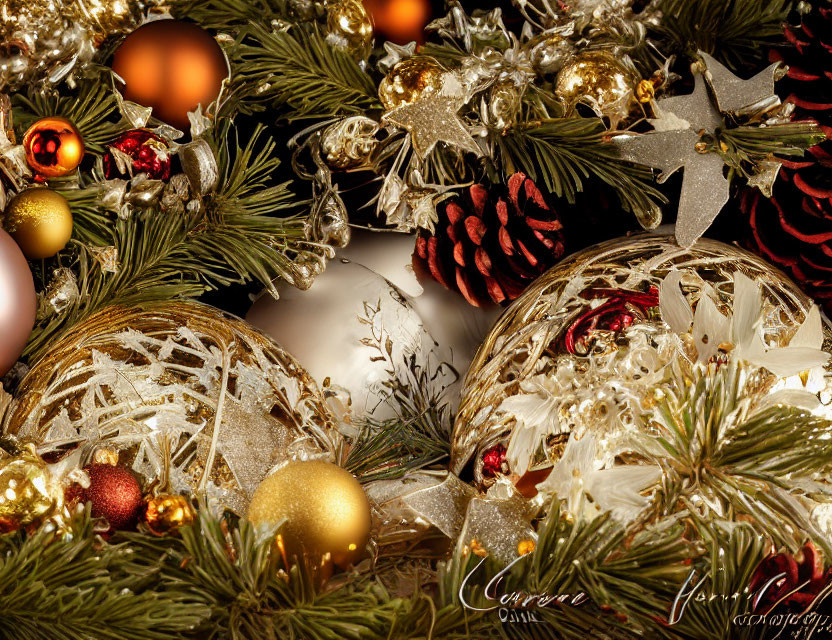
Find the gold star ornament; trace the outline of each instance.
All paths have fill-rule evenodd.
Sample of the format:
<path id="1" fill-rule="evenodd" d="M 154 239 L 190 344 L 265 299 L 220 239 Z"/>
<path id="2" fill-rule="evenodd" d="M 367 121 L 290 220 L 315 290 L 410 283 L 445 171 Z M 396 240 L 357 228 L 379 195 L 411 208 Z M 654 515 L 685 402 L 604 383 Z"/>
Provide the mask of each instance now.
<path id="1" fill-rule="evenodd" d="M 461 83 L 450 73 L 446 73 L 440 92 L 427 94 L 409 103 L 392 109 L 383 116 L 382 122 L 402 128 L 409 132 L 415 152 L 423 159 L 431 152 L 438 142 L 443 142 L 459 150 L 481 155 L 481 150 L 458 115 L 458 111 L 465 103 Z"/>

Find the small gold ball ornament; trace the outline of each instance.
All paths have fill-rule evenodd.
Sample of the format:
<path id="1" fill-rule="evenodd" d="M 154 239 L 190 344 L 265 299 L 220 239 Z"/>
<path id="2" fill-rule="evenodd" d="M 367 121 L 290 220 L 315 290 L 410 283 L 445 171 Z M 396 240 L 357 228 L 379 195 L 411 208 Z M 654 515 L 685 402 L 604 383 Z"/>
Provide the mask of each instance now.
<path id="1" fill-rule="evenodd" d="M 35 187 L 23 191 L 16 195 L 8 205 L 3 215 L 3 225 L 19 246 L 27 259 L 39 259 L 52 257 L 67 245 L 72 235 L 73 225 L 72 214 L 67 200 L 60 194 L 50 189 Z"/>
<path id="2" fill-rule="evenodd" d="M 371 517 L 369 502 L 361 485 L 353 475 L 337 465 L 320 460 L 292 461 L 265 479 L 256 490 L 249 505 L 248 518 L 257 527 L 275 527 L 285 518 L 280 534 L 287 558 L 305 555 L 315 560 L 328 554 L 336 566 L 346 567 L 363 557 L 370 534 Z"/>
<path id="3" fill-rule="evenodd" d="M 102 447 L 95 450 L 90 461 L 94 464 L 105 464 L 114 466 L 118 465 L 119 459 L 118 451 L 112 448 L 106 447 Z"/>
<path id="4" fill-rule="evenodd" d="M 555 95 L 570 109 L 581 103 L 587 104 L 600 116 L 608 116 L 613 124 L 627 115 L 634 100 L 634 91 L 638 80 L 633 72 L 611 53 L 603 49 L 579 53 L 564 65 L 558 74 L 555 86 Z"/>
<path id="5" fill-rule="evenodd" d="M 62 500 L 61 496 L 62 490 L 59 483 L 55 482 L 45 462 L 31 450 L 0 464 L 0 525 L 5 529 L 14 528 L 34 523 L 37 524 L 53 513 Z"/>
<path id="6" fill-rule="evenodd" d="M 81 135 L 72 122 L 65 118 L 52 116 L 41 118 L 31 125 L 26 132 L 23 139 L 23 146 L 27 164 L 40 178 L 52 178 L 65 176 L 75 171 L 83 158 L 85 151 L 85 146 Z"/>
<path id="7" fill-rule="evenodd" d="M 196 514 L 190 502 L 185 496 L 172 494 L 163 494 L 152 498 L 148 501 L 145 512 L 145 519 L 150 530 L 157 535 L 164 535 L 174 531 L 183 526 L 191 525 L 194 521 Z"/>
<path id="8" fill-rule="evenodd" d="M 417 56 L 402 60 L 395 64 L 381 82 L 379 88 L 379 97 L 382 103 L 387 110 L 412 103 L 419 99 L 439 92 L 442 86 L 442 77 L 445 71 L 438 61 L 431 57 L 425 56 Z"/>
<path id="9" fill-rule="evenodd" d="M 370 51 L 373 39 L 373 23 L 361 0 L 340 0 L 328 5 L 327 10 L 327 40 L 336 46 L 361 59 Z"/>
<path id="10" fill-rule="evenodd" d="M 635 98 L 641 103 L 649 103 L 655 96 L 655 84 L 650 80 L 644 79 L 639 81 L 635 90 Z"/>

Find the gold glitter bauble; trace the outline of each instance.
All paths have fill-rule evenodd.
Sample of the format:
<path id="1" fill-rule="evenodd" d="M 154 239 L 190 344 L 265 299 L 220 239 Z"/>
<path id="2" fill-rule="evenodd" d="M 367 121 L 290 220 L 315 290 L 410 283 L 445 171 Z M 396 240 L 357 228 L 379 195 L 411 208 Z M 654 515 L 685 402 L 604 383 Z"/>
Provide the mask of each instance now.
<path id="1" fill-rule="evenodd" d="M 361 59 L 371 49 L 373 38 L 373 26 L 372 21 L 361 0 L 337 0 L 327 6 L 327 40 Z"/>
<path id="2" fill-rule="evenodd" d="M 25 190 L 16 195 L 4 210 L 3 225 L 19 246 L 26 257 L 33 260 L 52 257 L 66 246 L 72 236 L 73 224 L 72 214 L 67 200 L 60 194 L 50 189 L 37 187 Z"/>
<path id="3" fill-rule="evenodd" d="M 386 110 L 390 110 L 403 105 L 410 104 L 417 100 L 439 92 L 442 86 L 442 77 L 445 72 L 444 68 L 432 57 L 421 56 L 402 59 L 392 67 L 380 84 L 379 89 L 379 97 Z"/>
<path id="4" fill-rule="evenodd" d="M 704 295 L 713 300 L 720 315 L 710 314 L 710 324 L 724 327 L 734 310 L 735 271 L 745 275 L 760 287 L 761 315 L 759 329 L 767 347 L 786 346 L 814 307 L 812 302 L 794 283 L 764 260 L 739 248 L 703 238 L 689 249 L 679 248 L 672 236 L 643 234 L 628 238 L 620 238 L 574 254 L 538 278 L 501 316 L 480 348 L 466 376 L 452 440 L 452 470 L 458 473 L 474 458 L 474 476 L 481 483 L 495 473 L 483 467 L 483 455 L 499 446 L 507 448 L 508 475 L 541 472 L 559 461 L 572 434 L 595 436 L 597 459 L 613 460 L 622 454 L 629 455 L 628 443 L 644 430 L 648 412 L 672 367 L 692 366 L 707 352 L 703 366 L 732 356 L 732 347 L 716 335 L 696 337 L 698 323 L 706 319 L 707 303 L 699 320 L 693 320 L 693 309 L 698 310 Z M 785 384 L 786 377 L 767 371 L 758 394 L 745 397 L 750 406 L 764 398 L 773 385 Z M 682 321 L 674 320 L 672 301 L 660 302 L 660 290 L 668 291 L 677 288 L 676 306 Z M 804 385 L 795 373 L 788 383 L 819 394 L 827 383 L 817 380 L 818 390 Z M 682 278 L 672 286 L 662 284 L 670 273 Z M 827 328 L 824 349 L 828 352 L 830 332 Z"/>
<path id="5" fill-rule="evenodd" d="M 287 520 L 280 530 L 281 542 L 288 558 L 304 555 L 316 560 L 328 554 L 337 566 L 344 567 L 354 563 L 364 556 L 370 535 L 371 517 L 369 502 L 362 487 L 353 475 L 339 466 L 320 460 L 290 462 L 262 481 L 252 497 L 248 513 L 249 520 L 256 526 L 264 528 L 277 526 L 283 519 Z"/>
<path id="6" fill-rule="evenodd" d="M 617 120 L 623 118 L 629 113 L 635 87 L 638 81 L 633 72 L 608 51 L 598 50 L 579 53 L 566 63 L 558 73 L 554 89 L 556 97 L 570 109 L 580 103 L 588 104 L 597 114 Z"/>
<path id="7" fill-rule="evenodd" d="M 242 514 L 251 495 L 270 469 L 295 457 L 326 454 L 333 456 L 340 442 L 324 400 L 313 381 L 291 356 L 244 321 L 203 304 L 169 301 L 140 308 L 115 306 L 106 308 L 78 324 L 38 361 L 21 384 L 26 391 L 15 400 L 4 423 L 4 431 L 37 443 L 40 453 L 62 454 L 81 446 L 83 460 L 102 447 L 118 449 L 121 462 L 150 482 L 165 479 L 170 492 L 203 494 Z"/>
<path id="8" fill-rule="evenodd" d="M 152 532 L 157 535 L 164 535 L 184 526 L 190 525 L 194 522 L 196 514 L 189 500 L 182 495 L 166 494 L 153 497 L 148 500 L 145 510 L 145 521 Z"/>
<path id="9" fill-rule="evenodd" d="M 38 120 L 29 127 L 23 138 L 23 146 L 27 163 L 32 170 L 40 177 L 49 178 L 65 176 L 75 171 L 82 160 L 85 152 L 85 148 L 82 137 L 72 122 L 62 117 L 46 117 Z"/>
<path id="10" fill-rule="evenodd" d="M 62 500 L 62 489 L 59 483 L 54 481 L 45 463 L 32 453 L 26 452 L 21 455 L 6 461 L 0 462 L 0 527 L 8 529 L 40 522 L 53 513 Z"/>

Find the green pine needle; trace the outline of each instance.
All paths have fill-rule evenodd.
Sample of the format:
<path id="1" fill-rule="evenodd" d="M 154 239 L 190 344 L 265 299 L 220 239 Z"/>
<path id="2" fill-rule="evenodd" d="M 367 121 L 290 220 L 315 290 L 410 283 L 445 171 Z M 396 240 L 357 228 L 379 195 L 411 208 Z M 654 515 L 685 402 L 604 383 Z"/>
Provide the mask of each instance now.
<path id="1" fill-rule="evenodd" d="M 287 31 L 275 31 L 267 29 L 259 23 L 253 23 L 246 30 L 241 43 L 234 47 L 232 58 L 235 68 L 236 85 L 244 98 L 243 106 L 249 104 L 282 108 L 289 119 L 304 117 L 326 117 L 361 114 L 381 108 L 374 80 L 361 69 L 350 55 L 328 44 L 323 36 L 314 28 L 308 31 L 298 25 Z"/>
<path id="2" fill-rule="evenodd" d="M 657 28 L 658 36 L 667 41 L 672 50 L 693 57 L 698 50 L 705 51 L 730 68 L 736 70 L 763 62 L 766 48 L 783 41 L 783 25 L 792 3 L 787 0 L 663 0 L 658 4 L 663 15 L 661 26 Z"/>
<path id="3" fill-rule="evenodd" d="M 584 178 L 595 176 L 616 190 L 623 208 L 634 213 L 641 220 L 654 218 L 658 204 L 666 200 L 652 184 L 650 169 L 622 161 L 615 146 L 605 140 L 606 128 L 602 120 L 597 118 L 568 118 L 529 123 L 525 126 L 512 128 L 504 135 L 494 136 L 501 157 L 505 175 L 521 170 L 553 194 L 573 203 L 578 192 L 582 191 Z"/>

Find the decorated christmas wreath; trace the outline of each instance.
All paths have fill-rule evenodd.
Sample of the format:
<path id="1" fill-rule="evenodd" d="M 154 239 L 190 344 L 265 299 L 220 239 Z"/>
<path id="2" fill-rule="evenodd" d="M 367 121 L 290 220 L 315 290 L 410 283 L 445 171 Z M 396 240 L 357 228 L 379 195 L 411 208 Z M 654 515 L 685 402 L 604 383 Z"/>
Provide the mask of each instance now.
<path id="1" fill-rule="evenodd" d="M 17 640 L 610 638 L 691 639 L 832 638 L 832 323 L 832 92 L 832 4 L 827 0 L 528 0 L 478 7 L 455 0 L 442 7 L 414 0 L 6 0 L 0 17 L 0 639 Z"/>

